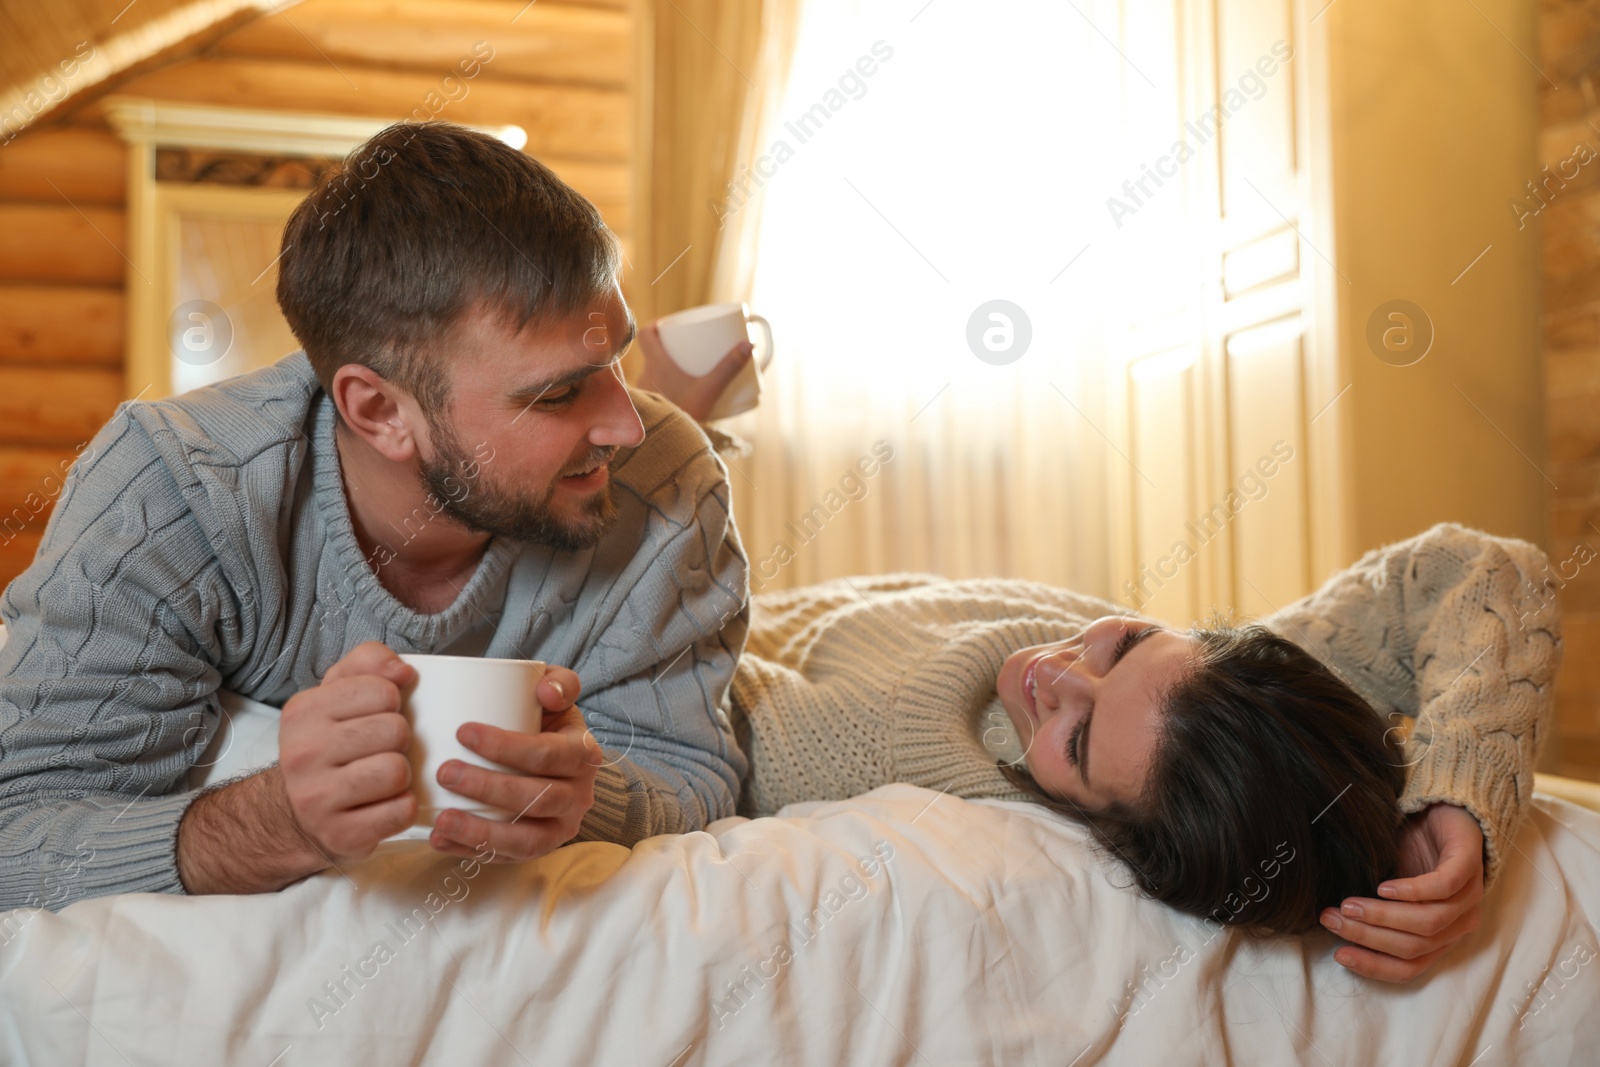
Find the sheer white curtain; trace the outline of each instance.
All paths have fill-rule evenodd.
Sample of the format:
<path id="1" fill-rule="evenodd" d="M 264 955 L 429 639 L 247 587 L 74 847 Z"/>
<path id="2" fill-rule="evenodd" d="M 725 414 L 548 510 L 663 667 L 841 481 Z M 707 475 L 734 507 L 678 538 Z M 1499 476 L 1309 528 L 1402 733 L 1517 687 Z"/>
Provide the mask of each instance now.
<path id="1" fill-rule="evenodd" d="M 1115 147 L 1128 70 L 1109 39 L 1117 37 L 1117 4 L 1047 0 L 909 0 L 903 3 L 803 0 L 790 75 L 757 157 L 718 207 L 730 226 L 759 208 L 751 307 L 771 320 L 779 342 L 760 408 L 729 425 L 755 445 L 751 455 L 735 462 L 734 499 L 758 591 L 845 575 L 916 569 L 950 576 L 1017 575 L 1108 596 L 1105 415 L 1100 398 L 1109 304 L 1116 298 L 1105 202 L 1127 176 Z M 1022 310 L 978 322 L 980 359 L 969 342 L 969 322 L 980 306 L 1001 299 Z M 1026 331 L 1032 334 L 1022 357 L 1000 365 Z"/>

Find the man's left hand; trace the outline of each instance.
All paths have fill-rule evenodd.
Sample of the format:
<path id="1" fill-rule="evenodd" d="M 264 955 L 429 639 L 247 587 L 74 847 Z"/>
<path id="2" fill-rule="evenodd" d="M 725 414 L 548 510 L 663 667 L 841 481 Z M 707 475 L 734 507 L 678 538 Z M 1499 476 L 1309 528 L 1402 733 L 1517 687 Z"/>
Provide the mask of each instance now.
<path id="1" fill-rule="evenodd" d="M 529 734 L 469 721 L 457 731 L 458 741 L 491 762 L 514 770 L 504 772 L 451 759 L 439 767 L 438 783 L 455 793 L 518 814 L 510 821 L 476 816 L 454 808 L 439 813 L 429 840 L 434 849 L 448 854 L 482 859 L 483 845 L 492 849 L 495 860 L 514 863 L 544 855 L 572 839 L 593 802 L 595 777 L 604 757 L 575 703 L 582 686 L 576 674 L 567 668 L 549 667 L 536 692 L 544 712 L 541 733 Z"/>
<path id="2" fill-rule="evenodd" d="M 1378 893 L 1387 899 L 1347 898 L 1339 910 L 1325 909 L 1320 919 L 1325 927 L 1353 944 L 1339 947 L 1334 960 L 1356 973 L 1378 980 L 1407 982 L 1431 967 L 1453 944 L 1478 927 L 1484 890 L 1483 835 L 1477 820 L 1463 808 L 1448 804 L 1435 804 L 1409 819 L 1401 841 L 1401 873 L 1407 876 L 1379 884 Z"/>

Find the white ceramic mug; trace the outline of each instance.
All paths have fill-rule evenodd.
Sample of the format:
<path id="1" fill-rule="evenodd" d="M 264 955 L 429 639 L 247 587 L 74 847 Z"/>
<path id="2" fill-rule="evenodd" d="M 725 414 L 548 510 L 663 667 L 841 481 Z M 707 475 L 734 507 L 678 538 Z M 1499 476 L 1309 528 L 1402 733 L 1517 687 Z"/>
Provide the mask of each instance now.
<path id="1" fill-rule="evenodd" d="M 740 414 L 757 406 L 761 391 L 760 372 L 766 370 L 774 354 L 773 333 L 766 318 L 750 313 L 747 305 L 740 303 L 702 305 L 662 317 L 657 323 L 662 343 L 668 354 L 684 372 L 696 377 L 705 376 L 739 342 L 749 339 L 748 324 L 756 324 L 763 334 L 762 343 L 757 345 L 756 357 L 749 361 L 724 391 L 708 416 L 708 421 Z"/>
<path id="2" fill-rule="evenodd" d="M 461 744 L 456 737 L 457 728 L 470 721 L 526 733 L 541 732 L 544 712 L 536 691 L 547 666 L 539 661 L 443 655 L 401 654 L 399 658 L 417 669 L 418 679 L 414 686 L 402 692 L 402 712 L 410 722 L 412 733 L 409 755 L 412 766 L 412 788 L 419 802 L 414 826 L 390 839 L 426 839 L 439 812 L 450 807 L 487 818 L 510 819 L 520 813 L 491 807 L 443 788 L 436 779 L 441 764 L 452 759 L 503 770 Z"/>

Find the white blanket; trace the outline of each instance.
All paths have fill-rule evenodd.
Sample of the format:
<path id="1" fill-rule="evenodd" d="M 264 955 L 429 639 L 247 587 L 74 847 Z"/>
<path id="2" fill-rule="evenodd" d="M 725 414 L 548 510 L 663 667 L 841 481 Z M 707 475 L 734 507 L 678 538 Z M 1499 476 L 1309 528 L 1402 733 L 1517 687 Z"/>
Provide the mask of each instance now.
<path id="1" fill-rule="evenodd" d="M 84 901 L 56 913 L 25 910 L 0 915 L 0 1062 L 44 1064 L 560 1064 L 1041 1064 L 1554 1064 L 1594 1063 L 1600 1044 L 1600 814 L 1540 796 L 1486 910 L 1490 920 L 1422 981 L 1400 988 L 1366 982 L 1333 963 L 1331 936 L 1260 943 L 1205 927 L 1116 885 L 1126 879 L 1090 851 L 1083 830 L 1031 805 L 964 801 L 897 784 L 847 802 L 794 806 L 775 819 L 725 819 L 706 832 L 651 839 L 634 848 L 576 844 L 526 866 L 472 865 L 407 842 L 386 846 L 371 859 L 267 896 L 193 898 L 142 893 Z"/>

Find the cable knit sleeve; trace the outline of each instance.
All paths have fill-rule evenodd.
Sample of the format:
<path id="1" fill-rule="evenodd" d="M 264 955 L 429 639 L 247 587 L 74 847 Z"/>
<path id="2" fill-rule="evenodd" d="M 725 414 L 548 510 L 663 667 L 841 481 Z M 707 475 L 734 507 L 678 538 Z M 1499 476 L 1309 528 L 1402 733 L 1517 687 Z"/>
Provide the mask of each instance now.
<path id="1" fill-rule="evenodd" d="M 1371 552 L 1311 595 L 1260 621 L 1307 649 L 1341 676 L 1384 716 L 1398 713 L 1413 718 L 1403 752 L 1408 776 L 1400 807 L 1409 815 L 1441 801 L 1468 809 L 1482 826 L 1486 847 L 1486 885 L 1494 882 L 1533 786 L 1534 761 L 1552 712 L 1555 678 L 1561 655 L 1561 627 L 1544 553 L 1526 542 L 1494 537 L 1453 524 L 1440 524 L 1414 538 Z"/>
<path id="2" fill-rule="evenodd" d="M 632 394 L 652 446 L 619 454 L 612 471 L 623 519 L 594 560 L 590 573 L 614 575 L 607 590 L 568 636 L 580 645 L 566 661 L 584 680 L 580 708 L 607 757 L 596 776 L 595 803 L 583 821 L 578 838 L 631 845 L 656 834 L 691 832 L 732 813 L 749 763 L 735 739 L 727 711 L 728 692 L 750 619 L 748 565 L 729 501 L 728 472 L 694 422 L 659 395 L 635 389 Z M 622 533 L 623 529 L 637 529 L 637 540 Z"/>
<path id="3" fill-rule="evenodd" d="M 735 741 L 724 705 L 748 624 L 747 572 L 723 488 L 702 498 L 696 522 L 653 553 L 650 575 L 634 588 L 594 654 L 618 662 L 641 663 L 641 669 L 613 685 L 599 689 L 582 701 L 585 717 L 607 756 L 597 775 L 594 805 L 582 823 L 578 839 L 610 841 L 630 846 L 652 835 L 699 830 L 717 819 L 734 814 L 739 788 L 749 764 Z M 587 660 L 576 667 L 581 677 L 590 674 Z"/>
<path id="4" fill-rule="evenodd" d="M 9 635 L 0 658 L 0 909 L 27 906 L 61 907 L 80 899 L 116 892 L 183 892 L 174 852 L 178 824 L 195 794 L 181 791 L 182 780 L 218 720 L 219 667 L 240 630 L 239 611 L 206 539 L 167 467 L 156 461 L 151 439 L 125 414 L 126 404 L 96 437 L 70 478 L 31 565 L 5 589 L 0 608 Z"/>

